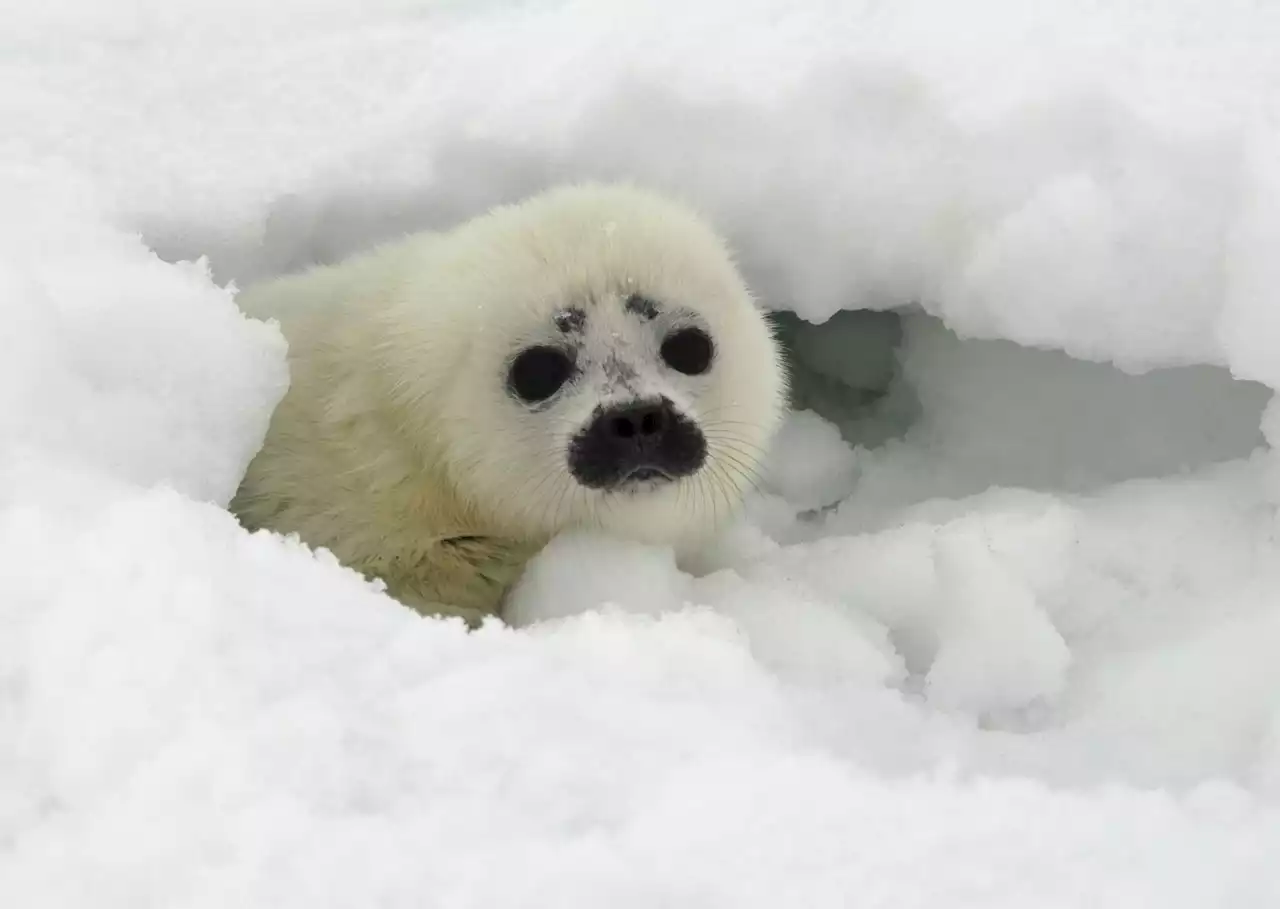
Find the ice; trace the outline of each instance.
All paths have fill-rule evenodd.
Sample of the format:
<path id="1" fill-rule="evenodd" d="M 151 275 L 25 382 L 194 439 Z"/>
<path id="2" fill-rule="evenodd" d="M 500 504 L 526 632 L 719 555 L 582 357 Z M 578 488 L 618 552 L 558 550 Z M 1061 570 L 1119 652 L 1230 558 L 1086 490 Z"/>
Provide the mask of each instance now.
<path id="1" fill-rule="evenodd" d="M 0 903 L 53 907 L 530 906 L 1254 907 L 1280 905 L 1280 547 L 1277 543 L 1280 244 L 1280 8 L 1255 3 L 755 0 L 215 2 L 50 1 L 6 11 L 0 35 L 0 766 Z M 224 509 L 288 381 L 280 332 L 238 314 L 233 295 L 247 282 L 461 219 L 559 180 L 626 176 L 687 197 L 727 232 L 761 305 L 774 313 L 793 363 L 796 403 L 740 522 L 706 552 L 685 554 L 577 533 L 556 540 L 529 566 L 506 625 L 418 619 L 326 553 L 269 533 L 247 534 Z"/>

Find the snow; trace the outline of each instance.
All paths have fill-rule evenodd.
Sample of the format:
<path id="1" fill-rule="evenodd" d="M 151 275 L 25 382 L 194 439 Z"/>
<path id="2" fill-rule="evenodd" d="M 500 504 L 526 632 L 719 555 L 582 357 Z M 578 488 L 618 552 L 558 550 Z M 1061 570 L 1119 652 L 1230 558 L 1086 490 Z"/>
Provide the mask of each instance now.
<path id="1" fill-rule="evenodd" d="M 1280 345 L 1280 8 L 1257 3 L 757 0 L 550 2 L 50 0 L 7 12 L 0 36 L 0 478 L 0 895 L 20 906 L 712 906 L 1252 907 L 1280 905 L 1280 546 L 1277 535 Z M 797 401 L 743 522 L 688 565 L 664 549 L 567 534 L 538 556 L 514 596 L 512 627 L 417 619 L 328 555 L 271 534 L 246 534 L 224 509 L 288 382 L 277 329 L 240 316 L 233 294 L 248 281 L 364 247 L 405 229 L 444 225 L 561 179 L 628 175 L 689 197 L 721 224 L 796 355 Z"/>

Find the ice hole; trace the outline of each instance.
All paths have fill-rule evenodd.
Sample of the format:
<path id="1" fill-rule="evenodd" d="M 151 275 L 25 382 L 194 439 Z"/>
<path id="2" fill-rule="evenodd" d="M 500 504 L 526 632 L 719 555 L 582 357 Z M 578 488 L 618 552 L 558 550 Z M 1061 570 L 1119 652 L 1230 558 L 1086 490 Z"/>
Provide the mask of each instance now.
<path id="1" fill-rule="evenodd" d="M 792 376 L 791 404 L 796 411 L 773 458 L 774 484 L 815 508 L 856 497 L 868 522 L 886 510 L 938 497 L 954 498 L 981 492 L 994 486 L 1083 493 L 1130 479 L 1173 475 L 1247 455 L 1264 442 L 1259 423 L 1271 390 L 1258 383 L 1235 380 L 1226 369 L 1201 365 L 1128 373 L 1107 363 L 1078 360 L 1058 350 L 1028 348 L 1010 341 L 962 338 L 932 315 L 914 307 L 887 311 L 847 310 L 818 325 L 786 312 L 773 313 Z M 832 453 L 833 425 L 851 455 L 843 461 Z M 821 463 L 828 476 L 814 476 L 814 463 Z"/>

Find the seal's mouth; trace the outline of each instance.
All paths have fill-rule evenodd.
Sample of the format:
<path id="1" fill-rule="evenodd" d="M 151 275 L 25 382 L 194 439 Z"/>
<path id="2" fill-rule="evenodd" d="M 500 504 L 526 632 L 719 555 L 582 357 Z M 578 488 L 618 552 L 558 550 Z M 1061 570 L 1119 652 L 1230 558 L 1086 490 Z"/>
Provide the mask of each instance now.
<path id="1" fill-rule="evenodd" d="M 613 488 L 619 491 L 634 493 L 638 493 L 664 486 L 675 481 L 676 477 L 658 467 L 645 465 L 631 471 L 617 482 Z"/>

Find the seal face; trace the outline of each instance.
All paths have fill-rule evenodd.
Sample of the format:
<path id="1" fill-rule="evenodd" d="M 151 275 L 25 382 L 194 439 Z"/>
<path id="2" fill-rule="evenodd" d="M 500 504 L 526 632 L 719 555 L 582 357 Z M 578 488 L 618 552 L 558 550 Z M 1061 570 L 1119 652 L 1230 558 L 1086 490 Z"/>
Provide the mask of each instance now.
<path id="1" fill-rule="evenodd" d="M 277 320 L 289 343 L 291 385 L 232 506 L 246 525 L 296 533 L 310 545 L 327 547 L 345 564 L 386 581 L 391 593 L 427 613 L 492 614 L 527 558 L 562 529 L 590 529 L 683 549 L 704 542 L 730 516 L 751 484 L 782 414 L 787 382 L 772 332 L 741 278 L 722 239 L 691 208 L 633 185 L 563 186 L 486 213 L 447 232 L 418 234 L 341 262 L 250 288 L 237 298 L 246 314 Z"/>
<path id="2" fill-rule="evenodd" d="M 564 337 L 556 344 L 535 344 L 517 352 L 508 366 L 507 383 L 509 394 L 535 411 L 554 408 L 556 396 L 586 395 L 607 403 L 597 404 L 586 421 L 570 438 L 566 452 L 568 472 L 578 484 L 589 490 L 639 492 L 695 475 L 707 461 L 707 440 L 696 419 L 684 412 L 667 393 L 643 396 L 641 387 L 666 391 L 683 377 L 705 376 L 713 366 L 715 346 L 707 330 L 698 325 L 677 325 L 669 330 L 661 319 L 662 307 L 653 299 L 633 292 L 612 303 L 595 300 L 591 308 L 605 329 L 593 330 L 587 307 L 571 306 L 553 313 L 553 324 Z"/>
<path id="3" fill-rule="evenodd" d="M 548 324 L 530 326 L 527 333 L 538 339 L 512 352 L 505 362 L 505 387 L 508 397 L 523 409 L 526 435 L 561 453 L 565 476 L 574 484 L 570 490 L 554 479 L 543 481 L 546 489 L 560 488 L 558 500 L 587 509 L 597 500 L 610 503 L 598 513 L 625 511 L 619 497 L 632 504 L 642 497 L 684 485 L 706 496 L 724 496 L 719 487 L 750 460 L 744 455 L 729 461 L 709 443 L 704 423 L 720 442 L 734 440 L 711 406 L 733 378 L 718 374 L 734 365 L 724 362 L 714 332 L 725 332 L 730 362 L 737 347 L 748 345 L 733 322 L 714 326 L 720 311 L 750 306 L 720 288 L 718 294 L 691 294 L 638 270 L 620 271 L 601 283 L 565 291 L 570 299 L 547 313 Z M 563 439 L 553 437 L 564 427 L 571 427 Z M 774 364 L 766 357 L 764 367 L 766 376 Z"/>

